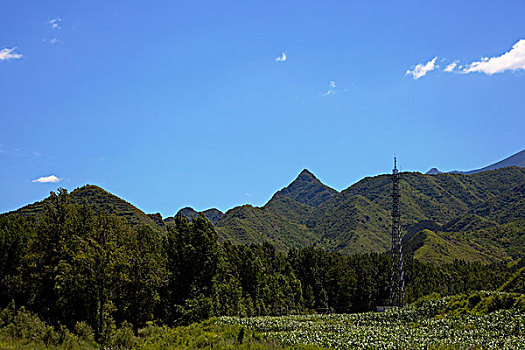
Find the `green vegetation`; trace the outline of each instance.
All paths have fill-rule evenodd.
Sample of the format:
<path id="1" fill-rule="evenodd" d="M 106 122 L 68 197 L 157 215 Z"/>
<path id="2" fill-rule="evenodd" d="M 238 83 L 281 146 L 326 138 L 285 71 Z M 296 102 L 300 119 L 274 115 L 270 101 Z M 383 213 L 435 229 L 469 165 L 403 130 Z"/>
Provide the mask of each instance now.
<path id="1" fill-rule="evenodd" d="M 95 185 L 86 185 L 76 189 L 70 194 L 69 200 L 72 204 L 85 205 L 89 205 L 95 213 L 113 214 L 124 219 L 129 224 L 134 227 L 143 226 L 148 226 L 156 231 L 164 231 L 164 224 L 153 217 L 149 216 L 128 202 L 114 195 Z M 51 198 L 50 196 L 42 201 L 23 207 L 15 211 L 3 215 L 18 215 L 36 217 L 43 215 Z"/>
<path id="2" fill-rule="evenodd" d="M 524 282 L 525 223 L 522 210 L 525 169 L 509 168 L 469 176 L 452 174 L 430 176 L 403 174 L 405 243 L 405 272 L 407 300 L 416 303 L 410 308 L 379 314 L 368 312 L 388 303 L 389 257 L 388 253 L 390 225 L 388 207 L 391 180 L 386 176 L 365 179 L 340 194 L 323 185 L 308 172 L 303 172 L 295 183 L 276 194 L 262 209 L 246 205 L 230 210 L 223 216 L 212 210 L 207 212 L 219 221 L 215 225 L 202 214 L 187 210 L 192 220 L 181 214 L 164 222 L 158 213 L 147 215 L 128 203 L 95 186 L 84 186 L 70 194 L 61 189 L 43 201 L 0 216 L 0 311 L 0 348 L 49 348 L 138 347 L 160 349 L 171 343 L 178 348 L 254 348 L 258 349 L 305 346 L 336 347 L 342 342 L 388 348 L 382 341 L 400 339 L 402 344 L 423 344 L 427 347 L 509 347 L 522 344 L 523 338 L 497 328 L 506 323 L 523 328 L 524 295 Z M 287 316 L 317 313 L 361 313 L 349 316 Z M 508 293 L 487 293 L 480 290 L 499 290 Z M 432 295 L 452 296 L 436 300 Z"/>
<path id="3" fill-rule="evenodd" d="M 112 330 L 104 346 L 113 348 L 160 349 L 324 349 L 332 348 L 343 349 L 365 348 L 370 349 L 469 349 L 473 348 L 494 349 L 516 349 L 525 347 L 525 335 L 522 331 L 525 324 L 525 295 L 520 294 L 489 292 L 477 292 L 442 298 L 437 294 L 430 295 L 402 309 L 392 308 L 383 313 L 369 312 L 350 314 L 238 317 L 225 316 L 174 328 L 150 323 L 134 332 L 130 324 L 125 323 L 120 327 Z M 94 341 L 94 331 L 84 322 L 77 323 L 71 332 L 64 326 L 53 327 L 40 320 L 36 315 L 22 308 L 17 310 L 11 305 L 0 313 L 0 349 L 95 349 L 101 346 Z"/>
<path id="4" fill-rule="evenodd" d="M 388 293 L 389 255 L 373 253 L 346 256 L 313 247 L 289 250 L 286 255 L 269 243 L 248 246 L 231 244 L 228 240 L 220 243 L 214 225 L 201 215 L 191 221 L 179 215 L 163 232 L 155 231 L 149 225 L 131 226 L 124 218 L 98 211 L 85 204 L 73 204 L 71 195 L 61 189 L 58 194 L 53 193 L 43 204 L 43 212 L 39 215 L 0 215 L 0 309 L 9 308 L 11 315 L 20 315 L 34 323 L 36 328 L 46 330 L 38 342 L 58 346 L 65 338 L 78 343 L 76 329 L 79 324 L 89 326 L 95 342 L 108 347 L 119 339 L 123 342 L 153 322 L 170 326 L 186 325 L 216 316 L 277 316 L 316 312 L 363 312 L 387 303 Z M 441 266 L 406 257 L 407 300 L 412 301 L 434 292 L 446 295 L 470 292 L 483 289 L 494 290 L 503 285 L 521 265 L 468 263 L 458 260 Z M 12 339 L 25 338 L 25 330 L 8 334 Z"/>
<path id="5" fill-rule="evenodd" d="M 523 267 L 517 271 L 500 289 L 502 291 L 507 292 L 520 293 L 525 294 L 525 267 Z"/>
<path id="6" fill-rule="evenodd" d="M 241 244 L 253 244 L 268 243 L 274 245 L 279 251 L 285 251 L 290 247 L 295 247 L 299 248 L 309 246 L 312 242 L 316 240 L 316 236 L 310 231 L 306 225 L 294 222 L 279 213 L 267 208 L 257 208 L 250 205 L 245 205 L 233 209 L 227 212 L 217 223 L 217 230 L 220 235 L 222 240 L 226 240 Z"/>
<path id="7" fill-rule="evenodd" d="M 474 262 L 486 263 L 491 262 L 502 262 L 510 260 L 509 256 L 503 252 L 493 247 L 493 243 L 486 246 L 476 243 L 475 241 L 467 240 L 460 236 L 443 232 L 436 233 L 426 229 L 414 235 L 404 246 L 404 251 L 414 256 L 414 258 L 431 263 L 443 264 L 447 263 L 451 263 L 458 259 Z"/>
<path id="8" fill-rule="evenodd" d="M 461 259 L 486 262 L 503 261 L 522 257 L 525 251 L 522 222 L 525 215 L 525 168 L 510 167 L 471 175 L 453 174 L 423 175 L 419 173 L 402 173 L 401 189 L 402 224 L 408 240 L 424 229 L 434 232 L 434 238 L 426 241 L 432 245 L 416 255 L 428 261 L 444 253 L 439 262 L 443 263 Z M 391 181 L 388 174 L 366 178 L 339 193 L 322 184 L 309 172 L 303 171 L 293 183 L 275 194 L 263 208 L 247 206 L 237 207 L 227 212 L 217 223 L 217 228 L 221 236 L 236 243 L 247 244 L 259 242 L 273 243 L 279 250 L 284 251 L 292 247 L 300 248 L 312 245 L 328 250 L 349 254 L 372 252 L 386 252 L 390 246 L 390 233 Z M 407 244 L 419 247 L 424 240 L 416 236 L 417 242 Z M 508 242 L 504 242 L 505 233 L 509 233 Z M 493 243 L 490 238 L 483 239 L 488 235 L 497 240 Z M 457 246 L 449 249 L 447 242 Z M 440 252 L 431 250 L 436 247 Z"/>
<path id="9" fill-rule="evenodd" d="M 240 325 L 222 323 L 213 318 L 208 320 L 175 328 L 157 325 L 151 322 L 135 333 L 129 324 L 125 324 L 120 328 L 112 330 L 105 345 L 107 348 L 155 350 L 154 349 L 237 349 L 292 349 L 291 345 L 287 346 L 276 340 Z M 0 312 L 0 349 L 31 349 L 35 350 L 44 349 L 99 349 L 101 344 L 95 343 L 93 330 L 85 323 L 81 322 L 77 323 L 71 332 L 63 326 L 53 327 L 39 319 L 36 315 L 22 308 L 16 311 L 12 306 Z M 315 350 L 320 348 L 315 346 L 299 345 L 292 348 L 294 349 Z"/>
<path id="10" fill-rule="evenodd" d="M 284 197 L 289 198 L 299 203 L 315 207 L 337 195 L 337 191 L 323 184 L 310 172 L 306 169 L 304 169 L 295 180 L 289 186 L 284 188 L 276 193 L 273 198 Z"/>
<path id="11" fill-rule="evenodd" d="M 219 219 L 223 216 L 223 213 L 217 209 L 213 208 L 212 209 L 208 209 L 202 212 L 198 212 L 190 207 L 186 207 L 179 210 L 175 216 L 181 215 L 185 217 L 189 220 L 194 219 L 198 217 L 202 214 L 206 218 L 214 224 L 216 224 Z M 164 220 L 167 223 L 175 223 L 175 217 L 169 217 Z"/>
<path id="12" fill-rule="evenodd" d="M 293 349 L 314 350 L 320 348 L 316 346 L 301 345 L 292 347 L 284 345 L 279 341 L 260 334 L 243 326 L 235 324 L 226 324 L 215 319 L 211 319 L 206 321 L 194 324 L 184 327 L 173 328 L 161 327 L 153 327 L 144 329 L 138 332 L 144 337 L 144 340 L 138 343 L 137 348 L 146 350 L 167 349 L 251 349 L 257 350 L 268 349 Z"/>
<path id="13" fill-rule="evenodd" d="M 402 225 L 406 235 L 406 252 L 426 261 L 449 263 L 457 259 L 486 263 L 506 261 L 523 257 L 525 250 L 524 220 L 525 214 L 525 168 L 511 167 L 471 175 L 453 174 L 425 175 L 417 173 L 403 173 L 401 185 Z M 266 205 L 260 208 L 247 205 L 234 208 L 224 214 L 213 208 L 200 213 L 190 208 L 181 209 L 178 213 L 191 220 L 203 215 L 215 225 L 220 240 L 246 245 L 268 243 L 273 245 L 282 253 L 291 248 L 317 247 L 330 251 L 338 251 L 345 255 L 372 252 L 387 252 L 390 247 L 390 200 L 391 182 L 388 174 L 363 179 L 340 193 L 323 184 L 312 174 L 305 169 L 289 186 L 276 193 Z M 175 217 L 163 219 L 157 214 L 145 214 L 125 201 L 95 186 L 89 185 L 73 191 L 70 199 L 73 204 L 89 204 L 96 213 L 116 214 L 133 227 L 148 226 L 153 230 L 165 235 L 166 224 L 175 225 Z M 20 215 L 38 218 L 44 211 L 47 199 L 5 215 Z"/>
<path id="14" fill-rule="evenodd" d="M 525 347 L 525 335 L 523 331 L 525 324 L 525 299 L 523 295 L 484 292 L 439 299 L 423 300 L 402 309 L 390 309 L 383 313 L 372 312 L 352 314 L 316 315 L 247 318 L 223 317 L 217 321 L 221 324 L 241 325 L 292 346 L 303 344 L 318 346 L 324 348 L 349 349 L 476 349 L 519 349 Z"/>

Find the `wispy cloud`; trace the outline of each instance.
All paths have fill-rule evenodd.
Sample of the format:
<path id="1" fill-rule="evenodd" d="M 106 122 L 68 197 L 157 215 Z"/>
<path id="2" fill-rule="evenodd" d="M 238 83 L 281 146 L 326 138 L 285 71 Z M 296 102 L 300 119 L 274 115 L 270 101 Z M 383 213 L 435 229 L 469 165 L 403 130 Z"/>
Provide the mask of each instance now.
<path id="1" fill-rule="evenodd" d="M 458 61 L 455 61 L 446 66 L 447 67 L 443 70 L 446 72 L 454 72 L 454 71 L 458 65 Z"/>
<path id="2" fill-rule="evenodd" d="M 329 90 L 323 93 L 324 96 L 332 95 L 336 94 L 336 89 L 335 91 L 336 85 L 335 81 L 330 81 Z"/>
<path id="3" fill-rule="evenodd" d="M 287 59 L 286 53 L 284 52 L 282 52 L 280 56 L 276 58 L 275 57 L 275 61 L 280 62 L 285 62 Z"/>
<path id="4" fill-rule="evenodd" d="M 461 71 L 465 73 L 480 72 L 490 75 L 497 73 L 501 73 L 508 70 L 516 70 L 525 69 L 525 39 L 521 39 L 515 44 L 513 46 L 511 50 L 499 56 L 491 57 L 492 58 L 484 57 L 480 61 L 472 62 Z"/>
<path id="5" fill-rule="evenodd" d="M 53 38 L 49 39 L 42 39 L 43 42 L 48 43 L 53 45 L 56 44 L 61 44 L 65 43 L 61 40 L 57 38 Z"/>
<path id="6" fill-rule="evenodd" d="M 58 17 L 57 17 L 53 19 L 47 22 L 49 23 L 52 29 L 61 29 L 60 22 L 62 22 L 62 19 Z"/>
<path id="7" fill-rule="evenodd" d="M 13 59 L 19 59 L 23 57 L 23 55 L 18 53 L 14 52 L 16 49 L 16 47 L 11 49 L 7 48 L 0 50 L 0 61 L 5 61 Z"/>
<path id="8" fill-rule="evenodd" d="M 6 149 L 3 144 L 0 143 L 0 154 L 3 154 L 19 158 L 27 159 L 31 161 L 39 158 L 42 157 L 41 153 L 37 151 L 30 152 L 23 152 L 19 149 L 18 148 L 10 149 L 8 148 Z"/>
<path id="9" fill-rule="evenodd" d="M 38 178 L 39 179 L 32 180 L 33 183 L 58 183 L 61 179 L 54 175 L 49 175 L 51 176 L 46 176 Z"/>
<path id="10" fill-rule="evenodd" d="M 431 60 L 425 63 L 421 63 L 416 65 L 413 69 L 408 69 L 405 74 L 406 75 L 412 75 L 413 79 L 416 80 L 424 76 L 429 72 L 436 69 L 438 67 L 435 63 L 437 59 L 437 57 L 436 57 Z"/>

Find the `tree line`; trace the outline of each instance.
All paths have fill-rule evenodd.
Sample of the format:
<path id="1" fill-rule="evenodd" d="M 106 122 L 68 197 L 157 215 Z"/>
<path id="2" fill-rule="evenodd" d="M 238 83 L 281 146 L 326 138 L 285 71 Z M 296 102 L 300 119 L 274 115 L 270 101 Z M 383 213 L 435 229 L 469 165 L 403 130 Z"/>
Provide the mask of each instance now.
<path id="1" fill-rule="evenodd" d="M 184 217 L 177 217 L 174 224 L 168 226 L 166 234 L 160 234 L 148 226 L 132 227 L 116 216 L 96 212 L 88 205 L 72 204 L 66 190 L 53 193 L 43 215 L 38 218 L 15 215 L 0 215 L 0 310 L 13 303 L 18 307 L 24 306 L 52 325 L 72 328 L 81 321 L 93 328 L 97 342 L 103 343 L 118 326 L 131 323 L 136 330 L 151 321 L 172 325 L 186 324 L 218 315 L 281 315 L 312 312 L 357 312 L 371 310 L 388 302 L 389 255 L 374 253 L 347 256 L 314 248 L 292 249 L 285 254 L 277 251 L 271 244 L 243 246 L 219 241 L 213 224 L 201 216 L 190 221 Z M 484 265 L 456 261 L 452 264 L 437 266 L 405 257 L 407 298 L 409 302 L 434 292 L 446 295 L 484 289 L 493 291 L 507 280 L 512 271 L 503 265 Z"/>

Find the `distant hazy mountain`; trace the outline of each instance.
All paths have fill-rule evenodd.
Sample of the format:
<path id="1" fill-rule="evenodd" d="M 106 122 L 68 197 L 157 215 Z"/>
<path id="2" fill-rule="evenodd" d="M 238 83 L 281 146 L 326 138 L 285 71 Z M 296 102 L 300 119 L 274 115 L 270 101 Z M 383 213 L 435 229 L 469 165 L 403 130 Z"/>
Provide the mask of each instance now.
<path id="1" fill-rule="evenodd" d="M 429 175 L 433 175 L 439 174 L 443 173 L 436 168 L 432 168 L 424 174 Z"/>
<path id="2" fill-rule="evenodd" d="M 464 172 L 467 175 L 476 173 L 484 171 L 493 170 L 511 166 L 525 167 L 525 150 L 523 150 L 515 154 L 496 163 L 490 165 L 483 168 Z"/>
<path id="3" fill-rule="evenodd" d="M 525 167 L 525 150 L 523 150 L 515 154 L 500 161 L 482 168 L 468 171 L 458 171 L 456 170 L 448 172 L 450 173 L 456 173 L 469 175 L 477 173 L 484 171 L 493 170 L 512 166 Z M 434 175 L 443 173 L 436 168 L 433 168 L 426 172 L 427 175 Z"/>

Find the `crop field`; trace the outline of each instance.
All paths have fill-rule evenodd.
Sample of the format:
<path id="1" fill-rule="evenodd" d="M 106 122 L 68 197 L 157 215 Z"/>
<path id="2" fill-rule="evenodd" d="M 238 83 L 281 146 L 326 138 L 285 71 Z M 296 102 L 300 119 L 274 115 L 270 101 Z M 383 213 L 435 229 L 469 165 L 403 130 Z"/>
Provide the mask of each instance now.
<path id="1" fill-rule="evenodd" d="M 291 346 L 302 344 L 312 345 L 324 348 L 349 349 L 525 349 L 525 313 L 523 309 L 512 307 L 485 313 L 458 311 L 442 313 L 453 300 L 446 298 L 427 302 L 419 306 L 409 306 L 402 309 L 392 309 L 382 313 L 371 312 L 356 314 L 310 315 L 274 317 L 255 317 L 249 318 L 223 317 L 216 320 L 220 323 L 241 325 Z"/>

